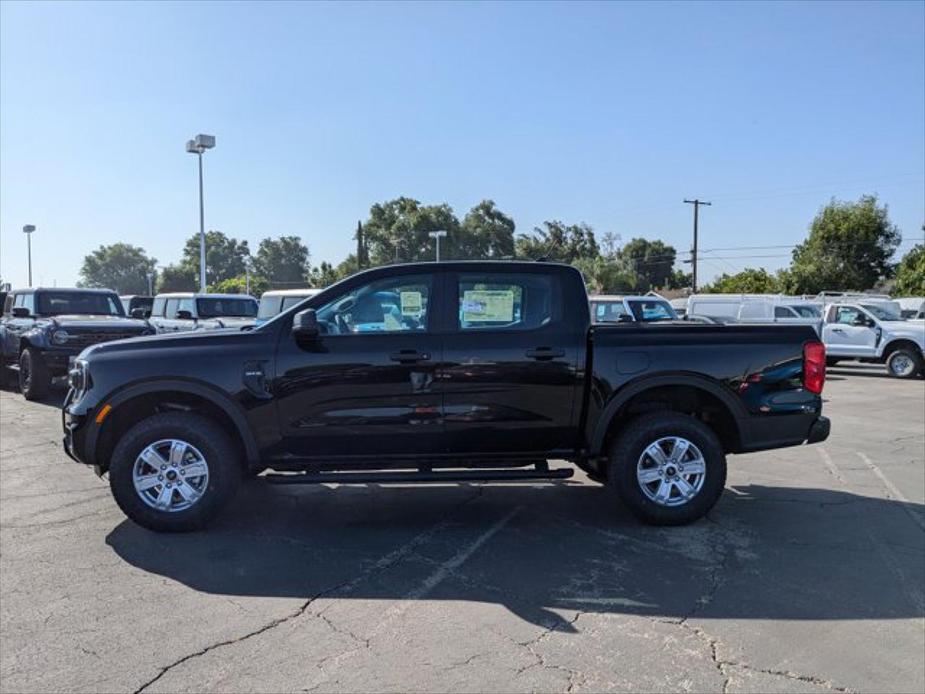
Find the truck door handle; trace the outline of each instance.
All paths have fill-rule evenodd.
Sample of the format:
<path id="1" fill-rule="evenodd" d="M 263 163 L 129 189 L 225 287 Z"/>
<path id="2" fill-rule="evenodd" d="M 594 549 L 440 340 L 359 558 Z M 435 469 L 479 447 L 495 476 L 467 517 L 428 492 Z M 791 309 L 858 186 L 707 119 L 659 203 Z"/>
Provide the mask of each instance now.
<path id="1" fill-rule="evenodd" d="M 406 349 L 394 352 L 390 355 L 390 360 L 402 363 L 415 363 L 423 361 L 427 361 L 431 358 L 429 354 L 419 352 L 413 349 Z"/>
<path id="2" fill-rule="evenodd" d="M 565 356 L 564 350 L 554 349 L 547 347 L 537 347 L 539 348 L 529 349 L 524 353 L 527 357 L 538 360 L 543 361 Z"/>
<path id="3" fill-rule="evenodd" d="M 840 328 L 833 328 L 833 332 L 841 334 L 844 334 L 844 330 Z"/>

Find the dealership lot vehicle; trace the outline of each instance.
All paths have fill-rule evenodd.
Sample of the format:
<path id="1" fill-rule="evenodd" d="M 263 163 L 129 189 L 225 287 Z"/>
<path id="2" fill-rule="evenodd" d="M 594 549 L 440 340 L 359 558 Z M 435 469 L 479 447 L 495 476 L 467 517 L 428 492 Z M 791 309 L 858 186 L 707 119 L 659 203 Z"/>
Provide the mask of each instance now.
<path id="1" fill-rule="evenodd" d="M 686 315 L 704 316 L 728 322 L 755 323 L 771 323 L 805 325 L 812 326 L 820 335 L 822 323 L 821 303 L 782 295 L 748 294 L 695 294 L 688 297 Z"/>
<path id="2" fill-rule="evenodd" d="M 256 323 L 256 325 L 260 325 L 282 312 L 296 305 L 305 299 L 316 295 L 323 290 L 319 289 L 303 288 L 305 289 L 276 290 L 268 291 L 261 296 Z"/>
<path id="3" fill-rule="evenodd" d="M 33 288 L 13 291 L 7 296 L 0 319 L 0 348 L 2 352 L 2 369 L 10 368 L 17 373 L 21 391 L 26 399 L 39 399 L 47 394 L 53 379 L 67 374 L 69 361 L 89 345 L 155 333 L 153 329 L 146 321 L 127 318 L 118 296 L 110 290 L 62 288 Z"/>
<path id="4" fill-rule="evenodd" d="M 0 392 L 0 692 L 362 691 L 714 691 L 743 692 L 922 691 L 925 686 L 922 586 L 925 582 L 925 407 L 921 383 L 889 379 L 878 366 L 839 366 L 828 373 L 826 410 L 836 425 L 825 443 L 732 457 L 726 492 L 706 519 L 682 528 L 643 527 L 582 472 L 568 480 L 497 484 L 298 486 L 246 485 L 236 500 L 236 513 L 223 515 L 207 533 L 167 537 L 146 531 L 123 518 L 106 485 L 63 457 L 59 445 L 61 391 L 45 402 L 25 402 L 12 392 Z"/>
<path id="5" fill-rule="evenodd" d="M 233 328 L 239 329 L 253 326 L 257 318 L 258 301 L 250 295 L 222 294 L 170 293 L 157 295 L 153 302 L 150 316 L 150 320 L 159 334 L 166 333 Z"/>
<path id="6" fill-rule="evenodd" d="M 154 297 L 141 295 L 121 295 L 119 298 L 122 303 L 126 315 L 138 318 L 150 318 Z"/>
<path id="7" fill-rule="evenodd" d="M 152 530 L 171 531 L 199 529 L 231 502 L 244 469 L 296 473 L 268 475 L 265 480 L 282 484 L 330 482 L 440 482 L 567 478 L 572 468 L 549 469 L 548 459 L 568 459 L 605 484 L 645 523 L 682 524 L 703 516 L 718 500 L 726 475 L 726 455 L 825 440 L 830 430 L 820 399 L 825 373 L 824 351 L 811 328 L 800 326 L 719 326 L 668 321 L 591 326 L 582 276 L 571 266 L 542 263 L 471 263 L 395 265 L 359 273 L 254 330 L 165 336 L 87 350 L 75 364 L 63 422 L 67 454 L 109 476 L 114 498 L 129 517 Z"/>
<path id="8" fill-rule="evenodd" d="M 856 301 L 850 300 L 827 306 L 823 333 L 828 363 L 833 365 L 844 359 L 857 359 L 886 364 L 888 375 L 899 378 L 917 378 L 925 367 L 925 322 L 905 320 L 894 306 L 895 302 L 872 299 Z"/>
<path id="9" fill-rule="evenodd" d="M 589 299 L 591 311 L 591 320 L 595 323 L 622 322 L 638 321 L 640 322 L 666 320 L 676 320 L 679 316 L 669 301 L 657 296 L 629 296 L 607 295 L 591 295 Z"/>

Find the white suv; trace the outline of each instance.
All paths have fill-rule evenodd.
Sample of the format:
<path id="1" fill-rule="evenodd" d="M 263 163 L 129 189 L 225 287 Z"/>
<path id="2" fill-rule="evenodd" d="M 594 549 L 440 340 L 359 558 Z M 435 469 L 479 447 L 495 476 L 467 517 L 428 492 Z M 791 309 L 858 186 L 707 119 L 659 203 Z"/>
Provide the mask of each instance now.
<path id="1" fill-rule="evenodd" d="M 925 323 L 905 321 L 890 302 L 872 300 L 830 304 L 826 309 L 823 338 L 826 348 L 827 362 L 830 366 L 844 359 L 858 359 L 886 364 L 890 375 L 899 378 L 912 378 L 921 372 L 925 363 Z"/>

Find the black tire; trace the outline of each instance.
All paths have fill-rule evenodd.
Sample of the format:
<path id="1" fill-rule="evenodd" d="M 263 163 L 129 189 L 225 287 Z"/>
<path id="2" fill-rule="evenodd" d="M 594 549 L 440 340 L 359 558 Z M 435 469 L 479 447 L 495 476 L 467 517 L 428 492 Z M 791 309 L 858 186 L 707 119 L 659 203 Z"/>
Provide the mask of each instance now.
<path id="1" fill-rule="evenodd" d="M 826 357 L 826 366 L 829 367 L 833 367 L 837 365 L 839 363 L 840 359 L 835 357 Z"/>
<path id="2" fill-rule="evenodd" d="M 916 377 L 923 370 L 923 362 L 922 355 L 917 351 L 910 348 L 902 347 L 891 352 L 886 361 L 887 371 L 891 377 L 903 379 L 911 379 Z M 896 372 L 900 365 L 905 365 L 911 363 L 911 367 Z"/>
<path id="3" fill-rule="evenodd" d="M 620 498 L 638 519 L 650 525 L 682 525 L 703 517 L 717 502 L 723 491 L 726 478 L 726 461 L 722 444 L 711 428 L 696 418 L 672 412 L 662 412 L 642 415 L 628 422 L 611 447 L 608 465 L 608 486 L 616 491 Z M 649 445 L 665 437 L 683 437 L 699 449 L 705 462 L 703 484 L 693 497 L 677 506 L 661 505 L 647 496 L 637 478 L 637 463 Z"/>
<path id="4" fill-rule="evenodd" d="M 187 532 L 201 529 L 225 508 L 235 495 L 241 483 L 243 468 L 239 454 L 227 433 L 213 420 L 197 414 L 171 412 L 157 414 L 141 421 L 126 432 L 119 441 L 112 455 L 109 471 L 110 487 L 117 504 L 128 517 L 139 525 L 156 532 Z M 135 489 L 133 478 L 133 469 L 137 458 L 148 445 L 166 439 L 178 439 L 192 445 L 201 452 L 208 466 L 208 483 L 201 497 L 190 508 L 170 512 L 150 507 Z"/>
<path id="5" fill-rule="evenodd" d="M 27 346 L 20 355 L 19 388 L 25 399 L 31 401 L 40 400 L 47 396 L 50 390 L 52 382 L 52 376 L 39 351 Z"/>

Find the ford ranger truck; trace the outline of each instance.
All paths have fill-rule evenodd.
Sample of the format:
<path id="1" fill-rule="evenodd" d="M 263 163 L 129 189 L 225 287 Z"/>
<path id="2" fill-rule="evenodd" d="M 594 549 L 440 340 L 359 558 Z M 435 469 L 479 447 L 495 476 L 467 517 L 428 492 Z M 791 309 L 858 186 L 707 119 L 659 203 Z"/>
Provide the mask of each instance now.
<path id="1" fill-rule="evenodd" d="M 556 480 L 571 477 L 575 466 L 606 487 L 643 522 L 666 525 L 689 523 L 709 512 L 724 490 L 727 455 L 823 441 L 829 435 L 829 421 L 821 415 L 826 352 L 811 327 L 695 324 L 670 321 L 591 325 L 583 276 L 571 266 L 538 262 L 448 262 L 389 266 L 364 271 L 323 290 L 254 329 L 193 332 L 96 346 L 82 352 L 70 374 L 70 389 L 63 408 L 64 448 L 69 456 L 107 476 L 117 504 L 136 523 L 158 532 L 199 529 L 228 506 L 243 478 L 265 472 L 259 480 L 276 484 Z"/>

